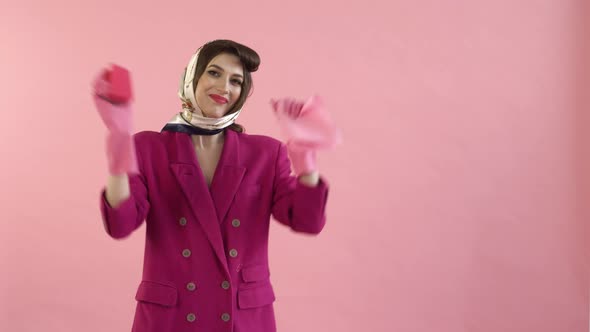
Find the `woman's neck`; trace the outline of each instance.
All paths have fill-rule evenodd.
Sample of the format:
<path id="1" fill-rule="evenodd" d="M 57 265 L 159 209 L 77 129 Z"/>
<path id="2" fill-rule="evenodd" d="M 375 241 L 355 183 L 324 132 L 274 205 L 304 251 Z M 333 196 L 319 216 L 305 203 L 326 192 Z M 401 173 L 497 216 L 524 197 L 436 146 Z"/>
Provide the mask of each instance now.
<path id="1" fill-rule="evenodd" d="M 192 142 L 196 149 L 207 149 L 218 146 L 224 142 L 224 131 L 214 135 L 191 135 Z"/>

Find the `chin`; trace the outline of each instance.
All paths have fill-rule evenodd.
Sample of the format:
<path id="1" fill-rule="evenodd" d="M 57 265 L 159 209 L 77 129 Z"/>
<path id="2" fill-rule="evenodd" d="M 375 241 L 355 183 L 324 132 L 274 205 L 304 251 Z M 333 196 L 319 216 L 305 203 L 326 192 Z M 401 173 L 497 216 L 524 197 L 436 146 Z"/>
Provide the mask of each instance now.
<path id="1" fill-rule="evenodd" d="M 228 114 L 230 109 L 228 109 L 224 108 L 224 109 L 214 113 L 217 118 L 220 118 Z"/>
<path id="2" fill-rule="evenodd" d="M 226 110 L 219 110 L 215 108 L 214 107 L 211 111 L 207 111 L 203 110 L 203 113 L 206 117 L 211 118 L 218 118 L 222 117 L 225 111 Z"/>
<path id="3" fill-rule="evenodd" d="M 212 117 L 216 118 L 220 118 L 224 116 L 226 113 L 224 109 L 223 111 L 215 112 L 212 114 Z"/>

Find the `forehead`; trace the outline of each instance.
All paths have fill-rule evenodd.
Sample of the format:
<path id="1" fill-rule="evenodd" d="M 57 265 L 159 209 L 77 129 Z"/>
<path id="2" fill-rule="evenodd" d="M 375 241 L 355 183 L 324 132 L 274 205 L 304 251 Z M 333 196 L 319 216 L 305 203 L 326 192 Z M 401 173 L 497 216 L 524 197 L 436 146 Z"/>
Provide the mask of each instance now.
<path id="1" fill-rule="evenodd" d="M 242 65 L 238 56 L 231 54 L 225 53 L 221 53 L 213 58 L 209 63 L 208 66 L 215 65 L 221 67 L 223 70 L 232 74 L 236 74 L 243 75 Z"/>

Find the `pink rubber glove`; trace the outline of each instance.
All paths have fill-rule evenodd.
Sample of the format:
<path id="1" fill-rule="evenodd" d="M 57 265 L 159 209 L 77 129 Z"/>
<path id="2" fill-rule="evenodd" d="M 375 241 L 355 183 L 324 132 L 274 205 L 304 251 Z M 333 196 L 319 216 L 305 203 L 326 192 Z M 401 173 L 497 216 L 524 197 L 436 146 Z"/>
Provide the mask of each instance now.
<path id="1" fill-rule="evenodd" d="M 291 98 L 284 98 L 270 101 L 280 126 L 281 130 L 287 141 L 288 152 L 295 172 L 297 175 L 310 173 L 317 170 L 316 156 L 315 152 L 319 149 L 328 149 L 332 148 L 341 142 L 341 136 L 339 131 L 332 122 L 328 114 L 324 109 L 323 104 L 319 96 L 312 96 L 305 103 Z"/>
<path id="2" fill-rule="evenodd" d="M 137 159 L 133 139 L 133 132 L 132 128 L 133 118 L 132 102 L 129 94 L 130 88 L 130 83 L 127 75 L 127 81 L 120 82 L 120 75 L 108 75 L 114 71 L 105 69 L 93 80 L 93 98 L 98 112 L 108 131 L 105 148 L 108 161 L 109 174 L 118 175 L 128 173 L 138 173 Z M 105 97 L 127 95 L 129 100 L 119 100 L 117 104 Z M 118 71 L 122 70 L 122 67 L 114 66 Z M 119 80 L 115 82 L 108 81 L 108 79 Z M 118 87 L 116 91 L 114 87 Z"/>

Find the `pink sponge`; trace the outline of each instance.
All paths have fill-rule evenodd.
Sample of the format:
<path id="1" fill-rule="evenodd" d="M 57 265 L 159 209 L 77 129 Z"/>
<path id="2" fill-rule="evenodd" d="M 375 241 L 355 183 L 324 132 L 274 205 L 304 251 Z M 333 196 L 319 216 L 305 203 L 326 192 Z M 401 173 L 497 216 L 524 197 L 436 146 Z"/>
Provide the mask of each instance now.
<path id="1" fill-rule="evenodd" d="M 103 75 L 103 79 L 108 82 L 109 87 L 105 93 L 104 97 L 110 101 L 114 103 L 126 103 L 132 99 L 132 92 L 131 85 L 130 74 L 128 70 L 122 67 L 115 64 L 111 64 L 111 69 L 104 72 Z"/>

